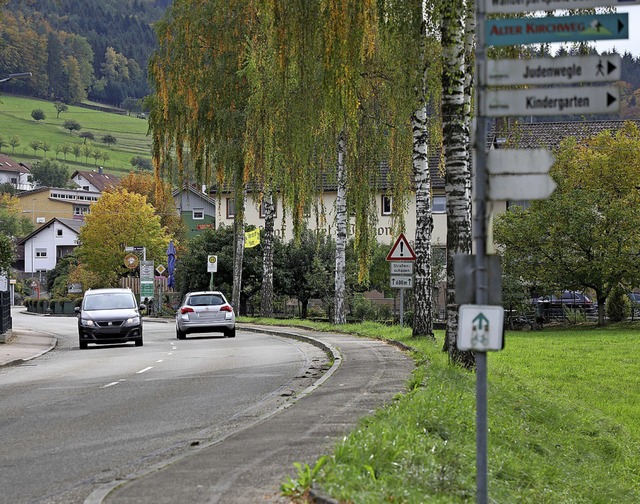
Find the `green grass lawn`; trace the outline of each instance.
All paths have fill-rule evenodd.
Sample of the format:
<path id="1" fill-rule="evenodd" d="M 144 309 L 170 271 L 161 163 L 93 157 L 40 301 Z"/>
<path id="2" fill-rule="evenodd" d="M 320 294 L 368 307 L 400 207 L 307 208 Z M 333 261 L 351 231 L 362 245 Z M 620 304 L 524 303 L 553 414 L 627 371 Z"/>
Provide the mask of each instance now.
<path id="1" fill-rule="evenodd" d="M 56 159 L 67 164 L 71 171 L 93 169 L 97 166 L 103 166 L 107 172 L 121 175 L 129 172 L 132 168 L 130 161 L 133 156 L 151 158 L 151 138 L 147 135 L 148 121 L 132 116 L 126 116 L 72 106 L 58 118 L 53 102 L 11 95 L 3 94 L 0 97 L 0 136 L 3 142 L 2 151 L 17 160 L 32 163 L 44 159 Z M 62 153 L 56 154 L 56 147 L 65 144 L 83 144 L 84 140 L 77 135 L 82 132 L 92 132 L 96 140 L 90 142 L 93 149 L 107 151 L 110 157 L 106 162 L 100 159 L 96 161 L 90 156 L 86 162 L 82 156 L 76 159 L 72 153 L 67 154 L 66 161 Z M 35 154 L 29 145 L 34 139 L 50 144 L 51 150 L 46 153 L 39 149 Z M 81 126 L 81 130 L 71 133 L 62 126 L 66 120 L 76 120 Z M 46 116 L 44 121 L 36 121 L 30 116 L 33 109 L 42 109 Z M 101 141 L 102 137 L 108 134 L 112 135 L 118 140 L 116 144 L 109 146 Z M 20 139 L 20 145 L 13 150 L 8 141 L 16 134 Z"/>
<path id="2" fill-rule="evenodd" d="M 623 503 L 640 502 L 640 390 L 638 380 L 640 350 L 638 328 L 634 325 L 621 325 L 603 328 L 575 326 L 569 329 L 547 329 L 535 332 L 508 332 L 505 350 L 488 354 L 489 384 L 488 398 L 489 434 L 489 499 L 497 503 Z M 393 405 L 361 420 L 359 426 L 313 467 L 299 467 L 299 479 L 283 482 L 285 493 L 299 495 L 310 483 L 341 502 L 374 503 L 450 503 L 475 502 L 475 375 L 451 365 L 441 350 L 443 334 L 439 333 L 436 342 L 411 339 L 410 330 L 373 324 L 359 324 L 340 328 L 366 336 L 399 340 L 414 348 L 417 367 L 406 394 L 398 397 Z M 336 326 L 315 325 L 317 329 L 336 330 Z"/>

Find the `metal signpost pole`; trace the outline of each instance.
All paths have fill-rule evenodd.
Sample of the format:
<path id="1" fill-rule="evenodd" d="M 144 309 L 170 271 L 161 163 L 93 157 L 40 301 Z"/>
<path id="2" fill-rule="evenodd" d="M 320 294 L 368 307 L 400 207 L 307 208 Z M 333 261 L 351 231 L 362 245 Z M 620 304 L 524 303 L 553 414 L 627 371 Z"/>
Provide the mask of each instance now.
<path id="1" fill-rule="evenodd" d="M 485 88 L 484 67 L 486 58 L 484 24 L 485 16 L 484 1 L 476 2 L 477 50 L 476 48 L 477 107 L 478 113 L 476 121 L 475 148 L 475 188 L 476 198 L 475 233 L 474 237 L 476 252 L 475 291 L 475 304 L 480 305 L 486 305 L 488 301 L 488 282 L 486 248 L 486 195 L 487 191 L 486 158 L 487 127 L 486 118 L 482 113 L 485 96 Z M 476 479 L 477 493 L 476 500 L 478 504 L 486 504 L 488 500 L 488 480 L 487 405 L 487 351 L 476 351 Z"/>
<path id="2" fill-rule="evenodd" d="M 474 145 L 475 149 L 475 208 L 474 231 L 475 259 L 469 262 L 462 256 L 458 262 L 460 269 L 474 284 L 473 294 L 457 288 L 456 296 L 474 304 L 461 304 L 457 345 L 460 350 L 476 350 L 476 463 L 477 503 L 484 504 L 488 502 L 487 424 L 487 351 L 500 351 L 504 346 L 503 334 L 504 310 L 497 292 L 489 291 L 489 280 L 494 291 L 500 291 L 500 277 L 491 274 L 499 269 L 487 254 L 487 201 L 546 199 L 554 191 L 555 183 L 547 173 L 554 162 L 553 154 L 539 149 L 504 149 L 487 152 L 488 118 L 512 116 L 609 113 L 617 112 L 620 106 L 619 90 L 613 86 L 593 86 L 561 87 L 572 83 L 613 81 L 619 77 L 621 62 L 617 56 L 587 56 L 546 59 L 486 61 L 486 45 L 501 46 L 553 42 L 628 38 L 628 14 L 609 14 L 582 16 L 507 18 L 485 19 L 485 13 L 508 13 L 561 8 L 574 9 L 595 6 L 640 4 L 640 0 L 509 0 L 485 0 L 476 2 L 477 48 L 476 52 L 477 110 Z M 527 85 L 517 89 L 487 90 L 488 86 Z M 571 31 L 555 29 L 561 25 L 570 27 Z"/>

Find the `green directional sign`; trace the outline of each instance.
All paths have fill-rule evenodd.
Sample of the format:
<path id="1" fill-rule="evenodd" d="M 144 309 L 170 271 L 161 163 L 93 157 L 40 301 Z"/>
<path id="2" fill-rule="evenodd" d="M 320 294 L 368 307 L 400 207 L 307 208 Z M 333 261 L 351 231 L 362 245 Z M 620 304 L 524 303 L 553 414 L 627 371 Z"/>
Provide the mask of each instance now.
<path id="1" fill-rule="evenodd" d="M 553 17 L 492 19 L 485 21 L 485 32 L 486 46 L 502 46 L 573 41 L 587 41 L 613 39 L 625 39 L 629 38 L 628 13 L 618 14 L 601 14 Z"/>
<path id="2" fill-rule="evenodd" d="M 529 12 L 537 10 L 543 11 L 547 11 L 559 9 L 583 9 L 608 6 L 621 7 L 640 4 L 640 0 L 485 0 L 485 13 L 506 13 Z"/>

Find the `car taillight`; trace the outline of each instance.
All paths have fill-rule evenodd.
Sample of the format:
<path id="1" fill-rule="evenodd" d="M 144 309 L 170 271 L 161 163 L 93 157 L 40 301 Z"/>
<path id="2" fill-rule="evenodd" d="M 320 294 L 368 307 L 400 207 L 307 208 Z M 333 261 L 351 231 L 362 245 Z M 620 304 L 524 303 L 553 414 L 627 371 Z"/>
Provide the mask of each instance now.
<path id="1" fill-rule="evenodd" d="M 232 312 L 233 310 L 231 306 L 227 304 L 228 305 L 225 305 L 221 306 L 220 311 L 227 312 Z"/>
<path id="2" fill-rule="evenodd" d="M 194 309 L 190 307 L 184 307 L 180 309 L 180 313 L 183 314 L 189 313 L 190 312 L 194 312 Z"/>

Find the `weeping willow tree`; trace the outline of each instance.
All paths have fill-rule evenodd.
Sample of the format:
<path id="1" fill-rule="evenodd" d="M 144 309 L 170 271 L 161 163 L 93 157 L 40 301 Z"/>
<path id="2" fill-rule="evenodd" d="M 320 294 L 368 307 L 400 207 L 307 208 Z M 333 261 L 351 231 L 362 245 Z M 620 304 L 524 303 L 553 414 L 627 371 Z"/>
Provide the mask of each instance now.
<path id="1" fill-rule="evenodd" d="M 244 214 L 246 187 L 249 177 L 249 169 L 245 164 L 243 142 L 245 127 L 245 110 L 249 92 L 245 77 L 240 72 L 244 63 L 247 38 L 255 28 L 256 13 L 254 3 L 241 0 L 194 2 L 187 0 L 176 0 L 162 21 L 155 25 L 160 47 L 150 60 L 150 78 L 156 93 L 150 100 L 150 127 L 152 132 L 154 169 L 156 177 L 176 177 L 180 184 L 195 182 L 201 184 L 232 188 L 235 206 L 234 226 L 235 248 L 233 269 L 234 273 L 232 303 L 237 309 L 240 305 L 241 278 L 244 244 Z"/>
<path id="2" fill-rule="evenodd" d="M 433 227 L 433 219 L 431 211 L 431 180 L 428 162 L 430 147 L 441 145 L 441 124 L 439 112 L 441 89 L 441 52 L 435 12 L 438 2 L 431 2 L 398 0 L 385 2 L 386 10 L 382 27 L 385 67 L 393 83 L 386 99 L 388 114 L 385 119 L 391 126 L 391 144 L 390 159 L 394 222 L 394 233 L 404 231 L 407 206 L 413 176 L 416 204 L 416 232 L 414 246 L 416 254 L 414 291 L 415 305 L 412 328 L 413 336 L 433 336 L 433 285 L 431 269 L 431 239 Z"/>
<path id="3" fill-rule="evenodd" d="M 245 141 L 251 145 L 247 151 L 252 159 L 250 165 L 262 167 L 254 178 L 265 191 L 276 190 L 282 194 L 284 208 L 292 214 L 296 237 L 304 220 L 304 211 L 319 195 L 318 180 L 334 180 L 338 188 L 338 200 L 335 208 L 336 255 L 334 322 L 345 323 L 346 245 L 349 232 L 348 215 L 353 217 L 354 241 L 360 264 L 360 281 L 367 281 L 370 253 L 375 236 L 373 230 L 376 214 L 374 196 L 381 159 L 389 159 L 394 139 L 400 138 L 397 131 L 390 130 L 389 110 L 396 110 L 392 89 L 393 81 L 384 65 L 382 40 L 379 36 L 380 11 L 374 1 L 339 0 L 302 3 L 265 0 L 259 9 L 261 32 L 252 40 L 250 64 L 246 71 L 252 87 L 248 117 L 249 131 Z"/>
<path id="4" fill-rule="evenodd" d="M 262 194 L 265 222 L 263 233 L 263 273 L 261 313 L 266 316 L 272 312 L 274 218 L 275 214 L 274 197 L 279 196 L 282 201 L 283 213 L 292 215 L 294 236 L 298 239 L 304 222 L 305 211 L 318 196 L 319 190 L 317 182 L 327 154 L 321 117 L 317 114 L 322 111 L 322 94 L 318 61 L 321 50 L 320 32 L 318 28 L 319 4 L 314 2 L 305 3 L 265 0 L 260 0 L 258 4 L 260 30 L 253 33 L 248 45 L 247 60 L 243 73 L 246 77 L 250 87 L 244 140 L 246 165 L 250 167 L 251 181 Z"/>
<path id="5" fill-rule="evenodd" d="M 375 196 L 381 160 L 389 160 L 399 216 L 405 207 L 411 171 L 411 113 L 415 108 L 415 96 L 407 103 L 405 91 L 399 92 L 398 82 L 407 82 L 404 69 L 395 62 L 402 50 L 396 25 L 387 22 L 395 8 L 404 2 L 377 2 L 373 0 L 320 0 L 309 2 L 266 0 L 196 3 L 178 0 L 157 28 L 161 46 L 149 65 L 156 93 L 152 101 L 151 121 L 156 176 L 170 175 L 176 178 L 233 187 L 235 196 L 236 254 L 234 265 L 234 304 L 239 305 L 245 193 L 249 182 L 265 203 L 276 195 L 282 199 L 284 212 L 291 212 L 296 237 L 304 222 L 306 209 L 318 198 L 320 180 L 335 180 L 341 188 L 336 209 L 335 323 L 345 323 L 346 245 L 349 231 L 348 216 L 353 218 L 354 241 L 360 262 L 359 280 L 367 281 L 370 253 L 375 237 Z M 269 253 L 273 230 L 269 213 L 265 228 L 263 297 L 270 297 L 272 278 L 272 257 Z M 398 230 L 405 224 L 398 217 Z M 267 300 L 262 310 L 270 311 Z"/>

